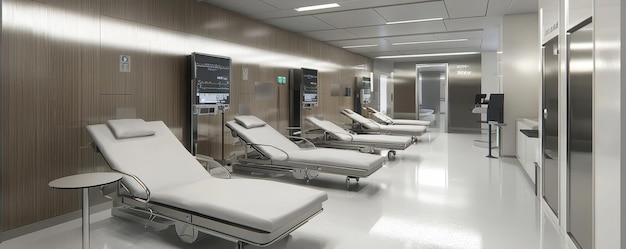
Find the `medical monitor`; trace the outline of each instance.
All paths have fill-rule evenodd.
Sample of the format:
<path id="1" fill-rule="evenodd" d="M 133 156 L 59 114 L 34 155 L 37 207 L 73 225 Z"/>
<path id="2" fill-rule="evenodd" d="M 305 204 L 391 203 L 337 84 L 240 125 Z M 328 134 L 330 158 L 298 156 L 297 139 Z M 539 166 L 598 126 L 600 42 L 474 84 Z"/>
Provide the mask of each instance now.
<path id="1" fill-rule="evenodd" d="M 304 105 L 311 104 L 317 105 L 318 99 L 318 70 L 302 68 L 302 102 Z"/>
<path id="2" fill-rule="evenodd" d="M 192 53 L 192 59 L 193 69 L 192 76 L 195 88 L 195 104 L 212 104 L 228 106 L 230 102 L 231 66 L 231 62 L 230 58 L 209 55 L 197 53 Z"/>
<path id="3" fill-rule="evenodd" d="M 487 111 L 487 121 L 494 121 L 500 123 L 504 123 L 503 116 L 503 114 L 504 94 L 491 94 L 490 97 L 488 106 Z"/>

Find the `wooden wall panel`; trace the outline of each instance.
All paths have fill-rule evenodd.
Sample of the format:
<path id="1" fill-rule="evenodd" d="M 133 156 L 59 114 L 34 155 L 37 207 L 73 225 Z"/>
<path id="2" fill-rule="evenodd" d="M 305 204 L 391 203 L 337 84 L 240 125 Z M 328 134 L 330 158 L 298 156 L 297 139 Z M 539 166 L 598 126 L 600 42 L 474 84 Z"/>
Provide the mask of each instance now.
<path id="1" fill-rule="evenodd" d="M 232 120 L 236 114 L 256 114 L 285 135 L 288 124 L 288 86 L 277 84 L 277 76 L 287 76 L 290 68 L 311 67 L 319 70 L 320 107 L 303 111 L 304 115 L 317 115 L 336 122 L 346 122 L 339 113 L 341 109 L 352 108 L 352 96 L 330 96 L 330 84 L 341 84 L 342 95 L 346 86 L 352 88 L 355 76 L 367 75 L 366 71 L 354 69 L 355 65 L 366 64 L 371 69 L 371 60 L 296 34 L 260 23 L 222 9 L 192 0 L 3 0 L 0 102 L 0 125 L 2 181 L 1 224 L 5 231 L 80 209 L 80 191 L 52 190 L 47 186 L 48 182 L 59 177 L 78 173 L 110 170 L 105 160 L 93 150 L 85 126 L 120 117 L 136 117 L 148 120 L 163 120 L 181 141 L 188 126 L 189 81 L 188 54 L 198 52 L 232 57 L 232 108 L 224 114 L 225 120 Z M 224 153 L 226 157 L 243 148 L 235 145 L 228 129 L 222 130 L 222 116 L 201 116 L 199 124 L 199 152 L 220 159 L 222 151 L 221 139 L 225 140 Z M 255 86 L 257 82 L 274 84 L 273 98 L 258 98 Z M 119 72 L 119 55 L 131 55 L 131 73 Z M 315 64 L 332 64 L 332 67 L 315 68 Z M 248 69 L 248 80 L 243 79 L 243 68 Z M 102 198 L 92 198 L 93 203 L 104 202 Z"/>

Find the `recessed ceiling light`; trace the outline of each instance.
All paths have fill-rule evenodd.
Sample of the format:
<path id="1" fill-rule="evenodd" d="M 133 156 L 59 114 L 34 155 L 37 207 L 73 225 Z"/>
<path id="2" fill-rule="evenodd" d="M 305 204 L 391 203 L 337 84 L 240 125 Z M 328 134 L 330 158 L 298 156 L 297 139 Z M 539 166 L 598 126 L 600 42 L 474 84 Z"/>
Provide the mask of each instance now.
<path id="1" fill-rule="evenodd" d="M 480 52 L 457 52 L 453 53 L 445 53 L 425 54 L 421 54 L 405 55 L 385 56 L 381 56 L 375 58 L 379 59 L 388 59 L 407 58 L 427 57 L 447 56 L 465 55 L 480 54 Z"/>
<path id="2" fill-rule="evenodd" d="M 340 7 L 340 5 L 336 3 L 332 3 L 330 4 L 325 4 L 309 6 L 297 8 L 295 10 L 300 12 L 305 11 L 309 11 L 323 9 L 331 8 Z"/>
<path id="3" fill-rule="evenodd" d="M 369 45 L 356 45 L 344 46 L 341 48 L 359 48 L 371 47 L 375 47 L 379 46 L 376 44 L 371 44 Z"/>
<path id="4" fill-rule="evenodd" d="M 389 25 L 398 24 L 410 23 L 423 22 L 434 21 L 443 20 L 443 18 L 429 18 L 427 19 L 418 19 L 412 20 L 398 21 L 388 22 L 385 24 Z"/>
<path id="5" fill-rule="evenodd" d="M 406 42 L 391 43 L 393 44 L 391 45 L 404 45 L 421 44 L 436 43 L 455 42 L 466 41 L 469 39 L 451 39 L 449 40 L 440 40 L 424 41 Z"/>

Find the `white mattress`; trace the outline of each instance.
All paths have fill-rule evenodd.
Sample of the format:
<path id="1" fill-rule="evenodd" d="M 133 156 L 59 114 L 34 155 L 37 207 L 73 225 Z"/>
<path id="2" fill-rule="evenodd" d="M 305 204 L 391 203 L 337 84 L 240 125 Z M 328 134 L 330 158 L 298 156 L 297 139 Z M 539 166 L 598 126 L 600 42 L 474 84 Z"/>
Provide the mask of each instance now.
<path id="1" fill-rule="evenodd" d="M 320 148 L 301 148 L 297 146 L 290 140 L 268 125 L 247 129 L 240 125 L 235 121 L 228 121 L 227 126 L 238 133 L 238 136 L 249 143 L 254 144 L 256 149 L 274 161 L 281 161 L 299 163 L 306 163 L 321 167 L 327 166 L 338 167 L 349 169 L 356 169 L 369 171 L 379 168 L 385 161 L 384 157 L 373 155 L 359 153 L 355 151 L 350 151 Z"/>
<path id="2" fill-rule="evenodd" d="M 320 120 L 314 117 L 307 117 L 306 120 L 330 134 L 334 138 L 341 141 L 347 142 L 351 142 L 357 144 L 382 144 L 389 145 L 402 146 L 406 147 L 411 144 L 412 140 L 411 137 L 396 136 L 382 135 L 360 134 L 350 134 L 346 131 L 332 122 L 324 120 Z"/>
<path id="3" fill-rule="evenodd" d="M 248 179 L 218 179 L 212 178 L 192 182 L 175 187 L 155 192 L 151 198 L 155 202 L 165 204 L 188 210 L 192 210 L 198 213 L 230 222 L 269 232 L 281 229 L 303 213 L 309 211 L 310 207 L 315 207 L 320 203 L 328 199 L 325 193 L 304 187 L 277 183 L 271 181 Z"/>
<path id="4" fill-rule="evenodd" d="M 353 110 L 345 109 L 340 113 L 361 124 L 364 132 L 377 132 L 389 134 L 394 135 L 401 135 L 420 136 L 427 131 L 427 127 L 423 126 L 405 125 L 382 125 L 364 117 L 359 114 L 352 111 Z"/>
<path id="5" fill-rule="evenodd" d="M 430 121 L 420 120 L 401 119 L 393 119 L 393 124 L 391 125 L 417 125 L 424 126 L 428 126 L 432 123 Z"/>
<path id="6" fill-rule="evenodd" d="M 379 143 L 390 144 L 406 144 L 407 146 L 412 143 L 412 138 L 407 136 L 399 136 L 383 135 L 375 134 L 377 135 L 369 134 L 360 134 L 356 136 L 355 136 L 353 141 L 361 143 L 371 143 L 375 144 Z"/>
<path id="7" fill-rule="evenodd" d="M 427 128 L 427 127 L 423 126 L 407 125 L 380 125 L 378 131 L 383 133 L 396 134 L 408 135 L 415 136 L 419 136 L 426 132 Z"/>
<path id="8" fill-rule="evenodd" d="M 290 152 L 290 161 L 304 163 L 308 163 L 318 165 L 324 165 L 335 166 L 350 169 L 368 171 L 379 168 L 384 162 L 386 158 L 376 155 L 364 154 L 354 151 L 341 150 L 337 149 L 319 148 L 312 149 L 303 149 L 299 151 L 294 151 Z"/>
<path id="9" fill-rule="evenodd" d="M 206 216 L 262 231 L 273 232 L 279 230 L 286 231 L 285 226 L 294 223 L 294 218 L 302 219 L 316 210 L 321 210 L 321 203 L 328 199 L 325 192 L 298 186 L 266 181 L 247 179 L 219 179 L 211 177 L 195 158 L 187 151 L 162 121 L 146 122 L 147 128 L 155 130 L 156 134 L 152 136 L 122 139 L 116 139 L 105 124 L 87 126 L 87 130 L 106 159 L 114 170 L 138 176 L 151 191 L 151 201 L 194 212 Z M 123 182 L 132 187 L 131 192 L 137 196 L 146 196 L 131 178 L 124 177 Z M 272 238 L 265 238 L 260 244 Z M 255 238 L 245 238 L 254 242 Z"/>

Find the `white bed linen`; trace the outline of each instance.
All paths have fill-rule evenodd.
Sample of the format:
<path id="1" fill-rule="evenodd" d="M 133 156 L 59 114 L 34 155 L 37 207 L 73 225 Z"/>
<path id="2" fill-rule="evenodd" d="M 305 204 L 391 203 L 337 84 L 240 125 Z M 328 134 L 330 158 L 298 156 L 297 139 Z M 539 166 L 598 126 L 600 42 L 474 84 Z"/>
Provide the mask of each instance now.
<path id="1" fill-rule="evenodd" d="M 156 130 L 155 135 L 151 136 L 122 139 L 116 139 L 105 124 L 87 126 L 88 131 L 113 169 L 128 174 L 133 174 L 140 178 L 150 190 L 152 201 L 187 210 L 228 222 L 272 233 L 278 229 L 286 231 L 285 226 L 294 223 L 294 217 L 298 219 L 321 208 L 321 203 L 328 198 L 325 192 L 298 186 L 260 180 L 244 179 L 219 179 L 211 177 L 195 158 L 187 151 L 162 121 L 146 122 L 146 128 Z M 134 195 L 146 197 L 143 191 L 131 178 L 125 177 L 123 180 L 125 184 L 132 186 L 131 191 Z"/>

